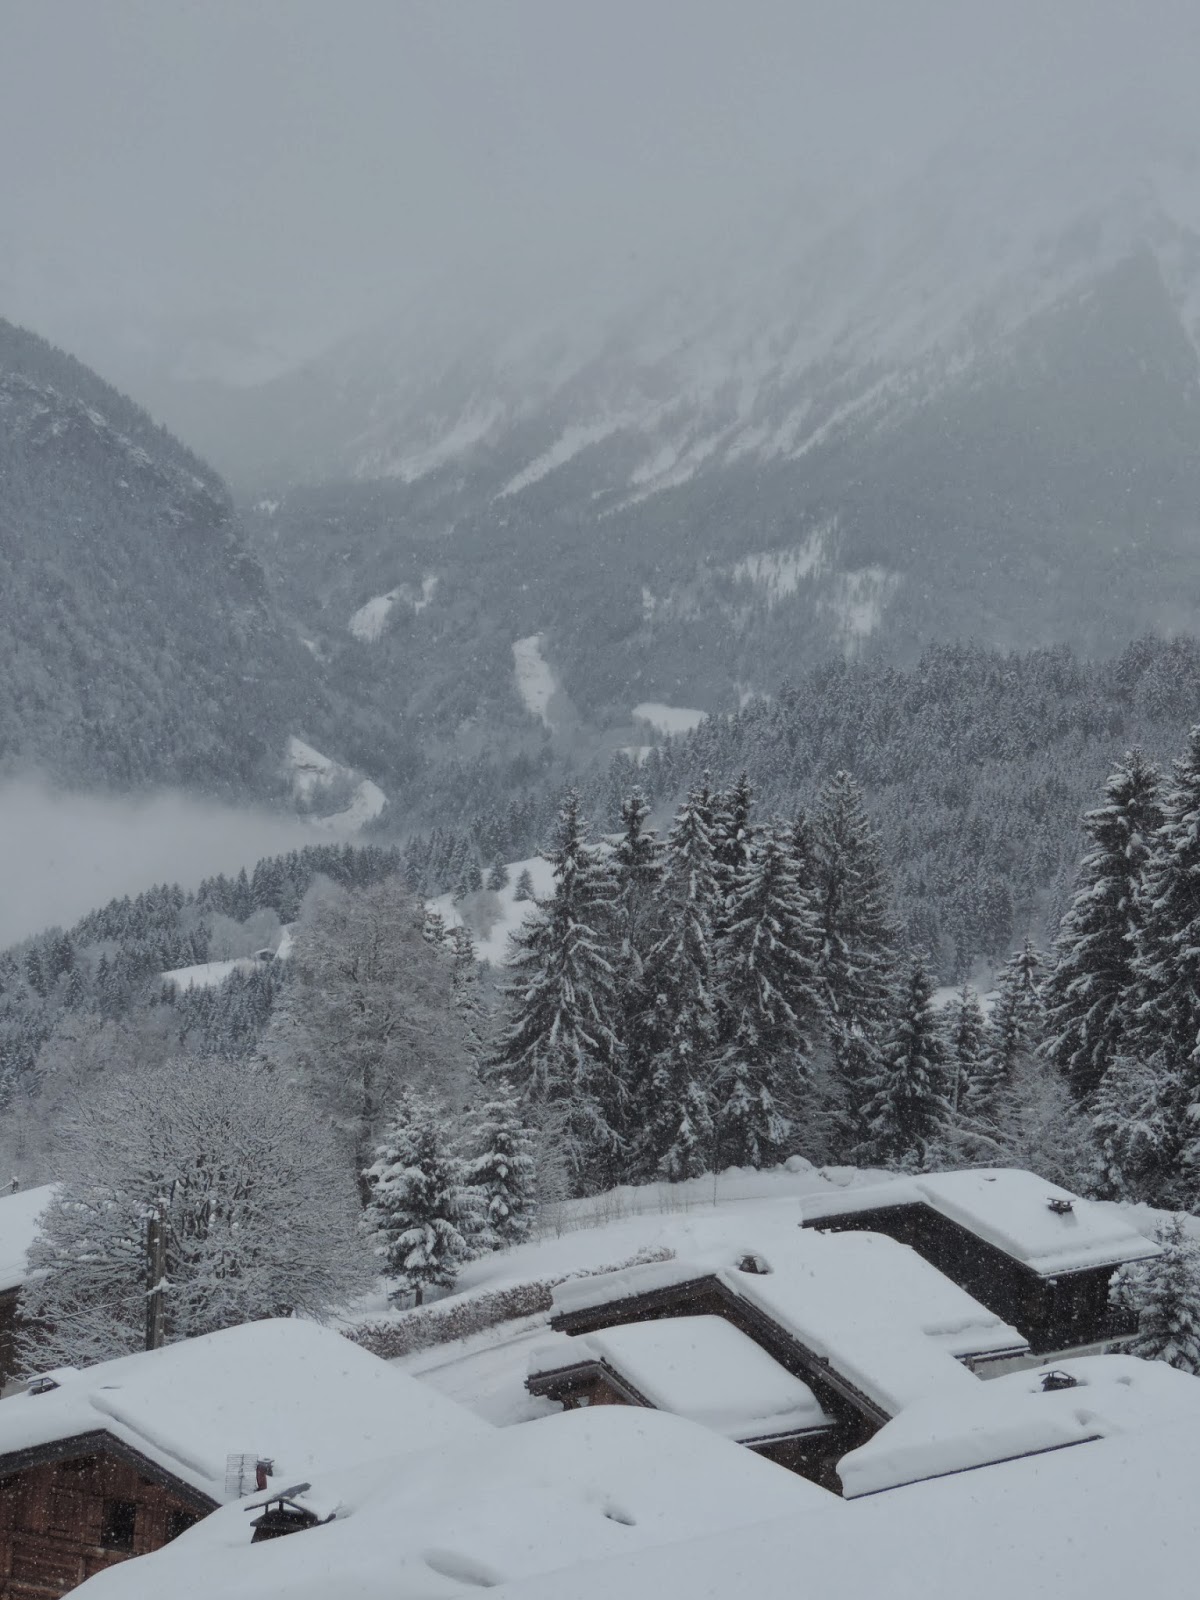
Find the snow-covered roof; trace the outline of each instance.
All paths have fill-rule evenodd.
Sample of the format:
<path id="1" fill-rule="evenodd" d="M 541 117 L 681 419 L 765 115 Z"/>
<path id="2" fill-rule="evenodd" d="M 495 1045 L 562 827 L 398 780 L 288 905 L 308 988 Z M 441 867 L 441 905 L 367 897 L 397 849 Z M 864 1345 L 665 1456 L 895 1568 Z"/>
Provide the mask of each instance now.
<path id="1" fill-rule="evenodd" d="M 54 1192 L 53 1184 L 0 1195 L 0 1293 L 20 1286 L 27 1277 L 26 1255 L 38 1231 L 40 1219 Z"/>
<path id="2" fill-rule="evenodd" d="M 1200 1524 L 1195 1515 L 1196 1482 L 1200 1479 L 1200 1431 L 1190 1422 L 997 1465 L 985 1475 L 962 1473 L 840 1505 L 841 1514 L 766 1521 L 738 1530 L 714 1528 L 708 1536 L 514 1582 L 504 1590 L 505 1600 L 658 1600 L 701 1595 L 708 1600 L 794 1600 L 798 1593 L 833 1600 L 881 1596 L 897 1600 L 1129 1600 L 1129 1596 L 1164 1597 L 1190 1593 L 1200 1562 Z"/>
<path id="3" fill-rule="evenodd" d="M 94 1577 L 78 1593 L 87 1600 L 320 1600 L 350 1595 L 356 1600 L 431 1600 L 619 1556 L 773 1518 L 795 1524 L 845 1513 L 840 1499 L 694 1423 L 640 1407 L 602 1407 L 550 1416 L 416 1457 L 316 1481 L 304 1500 L 333 1522 L 250 1548 L 250 1518 L 239 1505 L 221 1509 L 162 1550 Z"/>
<path id="4" fill-rule="evenodd" d="M 79 1370 L 56 1371 L 57 1387 L 42 1394 L 22 1393 L 0 1401 L 0 1458 L 101 1429 L 215 1501 L 226 1500 L 226 1462 L 231 1454 L 273 1458 L 277 1482 L 282 1484 L 443 1443 L 490 1434 L 491 1426 L 431 1389 L 318 1324 L 294 1319 L 273 1319 L 256 1322 Z"/>
<path id="5" fill-rule="evenodd" d="M 723 1240 L 712 1250 L 684 1259 L 638 1266 L 561 1285 L 554 1292 L 555 1313 L 578 1312 L 714 1276 L 733 1295 L 756 1308 L 890 1416 L 928 1390 L 973 1382 L 961 1359 L 1027 1350 L 1025 1338 L 909 1248 L 886 1236 L 863 1232 L 823 1233 L 798 1227 L 794 1213 L 781 1211 L 771 1224 L 757 1226 L 754 1239 L 731 1253 Z M 741 1271 L 736 1262 L 751 1254 L 769 1270 L 762 1272 Z"/>
<path id="6" fill-rule="evenodd" d="M 693 1420 L 733 1439 L 747 1440 L 819 1428 L 833 1423 L 809 1387 L 786 1370 L 733 1324 L 716 1315 L 698 1315 L 626 1324 L 575 1337 L 561 1336 L 538 1347 L 530 1358 L 530 1374 L 558 1371 L 587 1362 L 603 1362 L 655 1407 Z"/>
<path id="7" fill-rule="evenodd" d="M 803 1203 L 805 1224 L 896 1206 L 924 1204 L 1039 1274 L 1046 1276 L 1148 1258 L 1158 1253 L 1158 1246 L 1135 1230 L 1113 1206 L 1080 1198 L 1031 1172 L 1015 1169 L 973 1169 L 902 1178 L 807 1198 Z"/>
<path id="8" fill-rule="evenodd" d="M 1026 1369 L 978 1383 L 974 1392 L 927 1396 L 904 1410 L 861 1447 L 841 1458 L 838 1469 L 847 1498 L 1125 1432 L 1143 1431 L 1186 1419 L 1195 1427 L 1200 1423 L 1200 1379 L 1162 1364 L 1116 1353 L 1056 1362 L 1053 1367 Z M 1043 1381 L 1049 1371 L 1074 1377 L 1076 1387 L 1043 1390 Z"/>

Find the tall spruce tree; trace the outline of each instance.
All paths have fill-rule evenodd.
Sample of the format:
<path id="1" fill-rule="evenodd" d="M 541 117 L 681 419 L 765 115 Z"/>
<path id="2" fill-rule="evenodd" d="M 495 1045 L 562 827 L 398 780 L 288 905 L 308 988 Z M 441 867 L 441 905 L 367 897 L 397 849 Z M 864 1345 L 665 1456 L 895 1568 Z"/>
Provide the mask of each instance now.
<path id="1" fill-rule="evenodd" d="M 712 1117 L 712 1079 L 717 1028 L 714 992 L 713 920 L 719 900 L 707 797 L 695 790 L 677 811 L 667 842 L 664 931 L 649 963 L 655 1000 L 646 1031 L 652 1046 L 648 1091 L 639 1109 L 645 1126 L 638 1147 L 638 1175 L 683 1179 L 710 1169 L 713 1158 Z"/>
<path id="2" fill-rule="evenodd" d="M 1155 1065 L 1160 1081 L 1157 1097 L 1163 1137 L 1159 1161 L 1161 1187 L 1156 1202 L 1191 1209 L 1200 1199 L 1200 725 L 1191 731 L 1187 752 L 1173 764 L 1172 777 L 1163 800 L 1163 818 L 1146 865 L 1141 946 L 1135 962 L 1136 992 L 1127 1030 L 1129 1053 Z"/>
<path id="3" fill-rule="evenodd" d="M 411 1292 L 419 1306 L 429 1286 L 452 1287 L 460 1267 L 473 1253 L 472 1240 L 480 1234 L 478 1204 L 463 1162 L 447 1150 L 440 1129 L 441 1117 L 430 1102 L 410 1093 L 403 1095 L 387 1127 L 373 1163 L 364 1173 L 370 1196 L 365 1218 L 389 1273 L 402 1291 Z"/>
<path id="4" fill-rule="evenodd" d="M 482 1241 L 495 1250 L 519 1243 L 528 1236 L 536 1209 L 537 1174 L 535 1170 L 533 1133 L 522 1117 L 519 1102 L 508 1083 L 502 1077 L 493 1084 L 473 1123 L 472 1152 L 465 1165 L 466 1182 L 476 1191 L 481 1205 Z"/>
<path id="5" fill-rule="evenodd" d="M 739 872 L 725 910 L 725 930 L 721 941 L 722 1029 L 716 1120 L 720 1159 L 727 1164 L 761 1166 L 777 1158 L 794 1112 L 800 1108 L 811 1082 L 813 1047 L 823 1013 L 817 973 L 819 930 L 815 913 L 796 881 L 787 839 L 771 834 Z"/>
<path id="6" fill-rule="evenodd" d="M 1135 1312 L 1139 1321 L 1136 1335 L 1127 1348 L 1129 1353 L 1147 1360 L 1158 1360 L 1192 1375 L 1200 1375 L 1200 1243 L 1185 1230 L 1191 1218 L 1176 1215 L 1161 1223 L 1156 1236 L 1162 1252 L 1156 1258 L 1124 1267 L 1116 1276 L 1109 1294 L 1118 1305 Z"/>
<path id="7" fill-rule="evenodd" d="M 615 1025 L 619 1044 L 618 1068 L 626 1091 L 626 1110 L 640 1126 L 640 1102 L 644 1100 L 649 1063 L 654 1050 L 652 954 L 661 932 L 663 872 L 663 849 L 655 831 L 645 826 L 650 810 L 640 790 L 634 789 L 621 804 L 622 829 L 612 852 L 614 900 L 611 937 L 616 1003 Z M 620 1132 L 630 1132 L 623 1120 Z"/>
<path id="8" fill-rule="evenodd" d="M 1001 972 L 988 1025 L 986 1062 L 977 1077 L 974 1099 L 979 1109 L 990 1109 L 1011 1088 L 1018 1073 L 1040 1049 L 1043 1042 L 1044 1020 L 1040 980 L 1041 958 L 1031 941 L 1026 939 L 1021 949 L 1010 956 Z"/>
<path id="9" fill-rule="evenodd" d="M 919 1169 L 925 1165 L 930 1147 L 943 1130 L 951 1114 L 945 1094 L 946 1070 L 945 1047 L 932 1002 L 932 982 L 923 961 L 916 959 L 910 965 L 891 1037 L 882 1053 L 881 1067 L 873 1082 L 864 1113 L 868 1134 L 860 1153 L 862 1160 Z"/>
<path id="10" fill-rule="evenodd" d="M 1074 899 L 1065 915 L 1056 941 L 1054 965 L 1045 987 L 1047 1056 L 1065 1075 L 1079 1101 L 1090 1101 L 1120 1049 L 1135 985 L 1135 966 L 1141 934 L 1144 878 L 1152 841 L 1162 821 L 1159 772 L 1136 749 L 1108 777 L 1103 805 L 1087 813 L 1082 823 L 1090 846 L 1078 869 Z"/>
<path id="11" fill-rule="evenodd" d="M 977 1082 L 986 1060 L 986 1021 L 977 991 L 965 980 L 949 1012 L 945 1030 L 946 1092 L 951 1112 L 955 1116 L 971 1102 L 973 1087 Z"/>
<path id="12" fill-rule="evenodd" d="M 564 1157 L 578 1187 L 606 1187 L 618 1179 L 625 1091 L 618 1072 L 617 1001 L 611 939 L 614 893 L 611 869 L 598 851 L 588 844 L 578 795 L 571 791 L 564 802 L 550 859 L 554 873 L 554 891 L 512 938 L 503 993 L 503 1028 L 488 1065 L 508 1075 L 528 1114 L 538 1121 L 553 1120 L 561 1138 Z"/>
<path id="13" fill-rule="evenodd" d="M 887 882 L 877 838 L 867 816 L 860 788 L 849 774 L 841 770 L 823 787 L 813 829 L 820 929 L 819 977 L 830 1040 L 835 1090 L 840 1103 L 835 1121 L 838 1154 L 848 1155 L 867 1135 L 865 1108 L 871 1081 L 878 1075 L 881 1048 L 886 1038 L 894 992 L 896 931 L 891 914 Z"/>

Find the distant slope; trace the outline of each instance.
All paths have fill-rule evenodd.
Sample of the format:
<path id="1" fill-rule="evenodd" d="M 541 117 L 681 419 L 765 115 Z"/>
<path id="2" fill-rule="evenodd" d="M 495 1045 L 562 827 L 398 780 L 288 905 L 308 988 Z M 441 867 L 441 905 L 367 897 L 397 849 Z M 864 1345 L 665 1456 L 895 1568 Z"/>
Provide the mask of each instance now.
<path id="1" fill-rule="evenodd" d="M 19 328 L 0 323 L 0 773 L 33 766 L 58 781 L 118 789 L 164 783 L 235 795 L 284 793 L 280 766 L 286 734 L 331 719 L 313 658 L 271 606 L 262 569 L 246 548 L 228 493 L 219 477 L 133 404 L 76 361 Z"/>
<path id="2" fill-rule="evenodd" d="M 1089 653 L 1111 653 L 1141 634 L 1197 630 L 1200 616 L 1200 165 L 1055 152 L 1035 170 L 938 165 L 882 203 L 814 236 L 780 218 L 776 236 L 740 241 L 741 259 L 602 317 L 549 316 L 490 339 L 477 329 L 432 351 L 428 334 L 408 326 L 350 343 L 297 374 L 239 395 L 242 435 L 263 438 L 292 487 L 273 493 L 249 522 L 256 552 L 322 650 L 333 679 L 366 705 L 378 698 L 465 756 L 486 742 L 641 744 L 632 709 L 643 703 L 723 711 L 831 654 L 913 660 L 929 641 L 965 639 L 1018 650 L 1062 642 Z M 513 670 L 513 645 L 536 636 L 569 716 L 530 714 Z"/>

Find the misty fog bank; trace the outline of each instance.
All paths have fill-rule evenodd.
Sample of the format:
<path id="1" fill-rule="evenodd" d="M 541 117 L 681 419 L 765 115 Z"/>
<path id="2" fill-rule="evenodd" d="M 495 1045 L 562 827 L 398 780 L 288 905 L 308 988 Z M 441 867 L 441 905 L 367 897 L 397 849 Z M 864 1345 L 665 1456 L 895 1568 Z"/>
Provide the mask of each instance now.
<path id="1" fill-rule="evenodd" d="M 298 819 L 264 811 L 229 807 L 168 791 L 140 800 L 59 791 L 31 778 L 0 784 L 0 948 L 55 924 L 68 926 L 91 909 L 124 894 L 135 894 L 158 882 L 176 882 L 192 890 L 204 876 L 252 866 L 259 857 L 319 841 L 313 830 Z"/>

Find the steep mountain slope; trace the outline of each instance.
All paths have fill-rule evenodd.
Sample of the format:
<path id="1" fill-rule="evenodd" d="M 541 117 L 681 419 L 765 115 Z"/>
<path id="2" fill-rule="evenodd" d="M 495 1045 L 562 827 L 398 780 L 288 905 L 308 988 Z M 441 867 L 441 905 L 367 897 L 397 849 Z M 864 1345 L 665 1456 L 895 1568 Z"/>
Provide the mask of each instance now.
<path id="1" fill-rule="evenodd" d="M 322 649 L 335 681 L 471 751 L 502 729 L 534 754 L 543 740 L 606 730 L 610 744 L 645 742 L 632 710 L 641 703 L 725 710 L 805 664 L 833 653 L 883 652 L 907 660 L 929 639 L 965 637 L 1018 648 L 1058 641 L 1105 652 L 1144 632 L 1194 628 L 1200 620 L 1200 186 L 1194 161 L 1069 149 L 1039 162 L 944 161 L 882 202 L 820 229 L 789 219 L 659 295 L 615 313 L 548 317 L 489 341 L 476 327 L 444 333 L 380 332 L 241 400 L 258 408 L 260 436 L 294 480 L 325 474 L 331 482 L 269 495 L 252 525 L 257 551 Z M 526 706 L 514 647 L 534 637 L 552 679 L 551 701 Z M 372 629 L 350 626 L 368 605 Z"/>
<path id="2" fill-rule="evenodd" d="M 73 359 L 13 325 L 0 324 L 0 773 L 33 765 L 59 781 L 118 788 L 167 783 L 242 796 L 284 792 L 281 760 L 289 731 L 333 720 L 311 655 L 271 607 L 262 570 L 247 550 L 227 491 L 218 477 L 138 408 Z"/>

